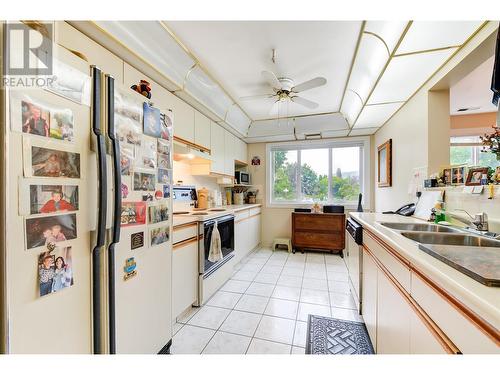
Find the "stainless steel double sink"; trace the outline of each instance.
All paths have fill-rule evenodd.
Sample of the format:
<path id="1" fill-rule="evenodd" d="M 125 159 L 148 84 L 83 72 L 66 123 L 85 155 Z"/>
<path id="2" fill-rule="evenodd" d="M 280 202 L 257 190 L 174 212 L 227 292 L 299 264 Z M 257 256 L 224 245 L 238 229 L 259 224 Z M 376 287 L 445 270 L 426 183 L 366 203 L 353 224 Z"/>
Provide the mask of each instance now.
<path id="1" fill-rule="evenodd" d="M 463 229 L 426 223 L 393 223 L 385 222 L 380 224 L 385 227 L 399 232 L 403 236 L 418 243 L 419 249 L 464 274 L 489 287 L 500 287 L 500 241 L 492 237 L 496 234 L 491 233 L 492 239 L 486 235 L 471 233 L 469 229 Z"/>
<path id="2" fill-rule="evenodd" d="M 401 235 L 414 241 L 423 244 L 459 246 L 486 247 L 491 247 L 500 248 L 500 241 L 476 235 L 465 233 L 459 229 L 439 225 L 419 223 L 380 223 L 385 227 L 399 231 L 400 231 Z"/>

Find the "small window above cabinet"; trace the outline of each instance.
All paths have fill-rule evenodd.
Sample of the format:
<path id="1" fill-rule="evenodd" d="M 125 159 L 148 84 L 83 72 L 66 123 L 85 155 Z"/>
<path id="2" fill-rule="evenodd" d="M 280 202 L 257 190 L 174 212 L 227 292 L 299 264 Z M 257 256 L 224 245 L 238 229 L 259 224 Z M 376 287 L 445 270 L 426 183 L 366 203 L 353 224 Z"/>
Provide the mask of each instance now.
<path id="1" fill-rule="evenodd" d="M 202 146 L 207 149 L 211 149 L 211 120 L 199 112 L 195 110 L 194 115 L 194 143 L 198 145 Z"/>

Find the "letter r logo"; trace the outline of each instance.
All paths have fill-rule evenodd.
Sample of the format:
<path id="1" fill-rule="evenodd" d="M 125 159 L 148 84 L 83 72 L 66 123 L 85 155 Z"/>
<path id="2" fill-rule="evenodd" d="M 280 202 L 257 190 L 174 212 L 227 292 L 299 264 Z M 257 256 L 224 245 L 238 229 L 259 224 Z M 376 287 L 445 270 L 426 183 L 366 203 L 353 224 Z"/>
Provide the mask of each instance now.
<path id="1" fill-rule="evenodd" d="M 53 25 L 50 23 L 38 23 L 37 31 L 24 23 L 4 23 L 4 54 L 5 58 L 4 71 L 4 75 L 52 75 L 52 47 Z"/>

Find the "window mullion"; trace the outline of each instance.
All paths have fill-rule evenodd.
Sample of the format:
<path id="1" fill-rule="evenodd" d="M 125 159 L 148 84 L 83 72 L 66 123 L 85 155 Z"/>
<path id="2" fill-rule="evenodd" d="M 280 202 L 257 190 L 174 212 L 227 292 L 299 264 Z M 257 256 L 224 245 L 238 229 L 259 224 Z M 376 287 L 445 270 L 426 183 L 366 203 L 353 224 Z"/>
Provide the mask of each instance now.
<path id="1" fill-rule="evenodd" d="M 332 170 L 333 166 L 332 157 L 333 154 L 331 146 L 328 150 L 328 165 L 329 163 L 328 172 L 328 196 L 327 200 L 330 204 L 331 203 L 333 202 L 333 198 L 331 193 L 332 183 L 332 174 L 333 176 Z"/>
<path id="2" fill-rule="evenodd" d="M 296 190 L 297 190 L 296 194 L 296 198 L 297 202 L 302 202 L 301 180 L 301 151 L 299 148 L 297 151 L 297 159 L 296 178 Z"/>

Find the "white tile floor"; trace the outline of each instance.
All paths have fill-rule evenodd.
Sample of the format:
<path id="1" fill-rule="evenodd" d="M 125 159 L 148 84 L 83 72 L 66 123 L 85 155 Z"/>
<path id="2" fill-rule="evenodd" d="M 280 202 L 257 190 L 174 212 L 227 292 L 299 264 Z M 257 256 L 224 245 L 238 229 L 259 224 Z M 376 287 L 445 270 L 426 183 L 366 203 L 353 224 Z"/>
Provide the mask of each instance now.
<path id="1" fill-rule="evenodd" d="M 357 314 L 347 281 L 347 269 L 343 259 L 336 255 L 312 252 L 289 254 L 283 251 L 272 252 L 268 249 L 261 249 L 252 253 L 238 264 L 232 277 L 203 307 L 190 310 L 175 324 L 173 343 L 171 350 L 173 354 L 187 353 L 196 354 L 304 354 L 306 342 L 307 320 L 309 314 L 361 321 L 361 317 Z"/>

